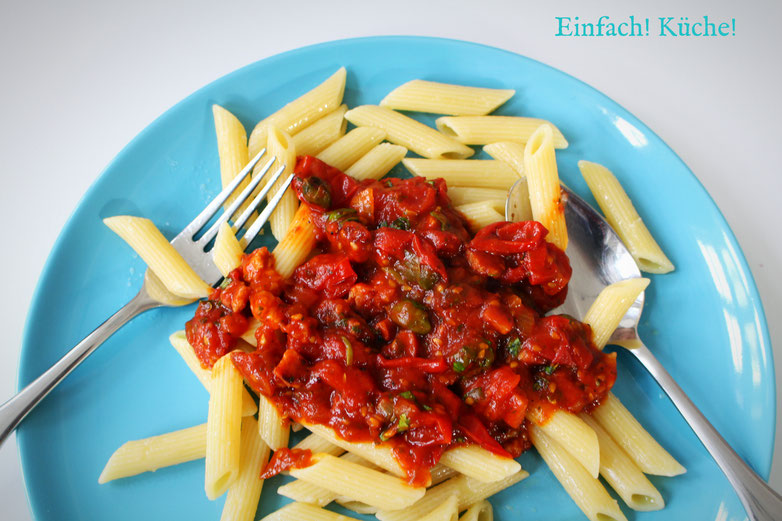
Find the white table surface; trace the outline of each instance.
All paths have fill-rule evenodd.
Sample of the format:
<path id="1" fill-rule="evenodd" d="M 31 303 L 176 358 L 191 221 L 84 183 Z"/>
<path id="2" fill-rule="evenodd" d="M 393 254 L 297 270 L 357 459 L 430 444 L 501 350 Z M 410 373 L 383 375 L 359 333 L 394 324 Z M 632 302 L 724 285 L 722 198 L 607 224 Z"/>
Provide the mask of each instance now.
<path id="1" fill-rule="evenodd" d="M 0 270 L 4 275 L 4 296 L 0 301 L 0 329 L 5 333 L 0 355 L 0 402 L 14 393 L 23 324 L 35 284 L 53 242 L 83 193 L 117 152 L 159 114 L 196 89 L 237 68 L 273 54 L 312 43 L 349 37 L 388 34 L 427 35 L 469 40 L 508 49 L 564 70 L 607 94 L 645 122 L 683 158 L 719 205 L 739 240 L 761 291 L 779 375 L 782 367 L 782 242 L 778 238 L 782 211 L 778 202 L 782 177 L 775 157 L 780 146 L 782 107 L 779 97 L 781 33 L 777 26 L 782 10 L 778 2 L 657 1 L 634 5 L 620 1 L 587 2 L 575 1 L 544 2 L 502 1 L 308 1 L 268 3 L 257 1 L 197 2 L 157 1 L 3 2 L 0 11 L 0 153 L 2 159 L 0 221 L 5 224 Z M 583 20 L 606 14 L 613 18 L 673 16 L 736 18 L 736 36 L 721 38 L 555 38 L 555 16 L 578 16 Z M 30 520 L 14 437 L 0 449 L 0 503 L 4 520 Z M 771 476 L 772 487 L 782 489 L 782 450 L 777 449 Z M 777 427 L 777 446 L 782 438 Z"/>

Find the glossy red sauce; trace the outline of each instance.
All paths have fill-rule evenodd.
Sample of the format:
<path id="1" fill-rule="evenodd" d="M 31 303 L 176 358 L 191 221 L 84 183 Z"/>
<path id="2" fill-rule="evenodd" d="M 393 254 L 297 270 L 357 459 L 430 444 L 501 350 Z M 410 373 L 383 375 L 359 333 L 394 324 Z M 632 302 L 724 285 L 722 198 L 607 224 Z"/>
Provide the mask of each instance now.
<path id="1" fill-rule="evenodd" d="M 270 398 L 291 420 L 328 425 L 346 440 L 389 443 L 412 483 L 426 483 L 429 469 L 449 447 L 472 442 L 503 456 L 516 456 L 531 446 L 527 434 L 527 416 L 543 421 L 556 409 L 579 412 L 600 403 L 616 378 L 615 358 L 594 348 L 590 327 L 566 316 L 542 316 L 565 300 L 571 269 L 566 254 L 545 240 L 548 231 L 538 222 L 494 223 L 471 237 L 463 217 L 451 206 L 443 179 L 430 181 L 420 178 L 358 182 L 313 157 L 298 160 L 294 187 L 301 200 L 312 208 L 320 248 L 285 281 L 274 270 L 273 256 L 263 247 L 244 257 L 242 264 L 210 298 L 200 304 L 194 318 L 187 323 L 187 336 L 205 368 L 234 348 L 251 315 L 262 324 L 255 332 L 258 348 L 251 353 L 236 351 L 230 356 L 252 388 Z"/>
<path id="2" fill-rule="evenodd" d="M 282 448 L 274 452 L 270 460 L 264 468 L 260 476 L 261 479 L 268 479 L 280 473 L 291 469 L 304 468 L 313 464 L 311 451 L 308 449 L 296 449 Z"/>

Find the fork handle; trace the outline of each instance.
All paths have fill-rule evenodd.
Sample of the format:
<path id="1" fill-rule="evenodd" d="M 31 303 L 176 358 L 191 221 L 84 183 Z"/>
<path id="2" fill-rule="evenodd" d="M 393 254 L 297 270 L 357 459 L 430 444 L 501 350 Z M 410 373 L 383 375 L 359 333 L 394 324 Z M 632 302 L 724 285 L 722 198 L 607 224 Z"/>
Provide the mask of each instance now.
<path id="1" fill-rule="evenodd" d="M 157 302 L 150 298 L 143 288 L 135 297 L 98 327 L 74 347 L 51 367 L 14 396 L 0 406 L 0 446 L 9 435 L 35 406 L 75 368 L 109 337 L 126 323 L 139 314 L 149 309 L 160 306 Z"/>
<path id="2" fill-rule="evenodd" d="M 669 397 L 722 470 L 737 493 L 751 521 L 779 521 L 782 514 L 782 497 L 778 494 L 744 462 L 693 403 L 646 346 L 642 344 L 637 348 L 629 349 L 654 377 Z"/>

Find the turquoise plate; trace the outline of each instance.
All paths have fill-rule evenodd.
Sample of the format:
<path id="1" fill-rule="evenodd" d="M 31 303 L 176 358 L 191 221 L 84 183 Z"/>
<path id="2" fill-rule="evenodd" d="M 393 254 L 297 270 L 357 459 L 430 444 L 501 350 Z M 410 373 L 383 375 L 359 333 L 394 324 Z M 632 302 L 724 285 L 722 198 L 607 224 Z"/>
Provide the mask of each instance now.
<path id="1" fill-rule="evenodd" d="M 775 421 L 775 386 L 769 337 L 760 299 L 745 259 L 723 216 L 690 170 L 662 140 L 628 112 L 602 94 L 566 74 L 516 54 L 465 42 L 413 37 L 380 37 L 333 42 L 295 50 L 254 63 L 201 89 L 161 116 L 121 151 L 86 194 L 57 241 L 41 277 L 27 321 L 19 374 L 20 385 L 27 384 L 135 294 L 141 283 L 145 265 L 102 224 L 101 218 L 126 212 L 150 218 L 172 237 L 219 191 L 219 170 L 211 111 L 213 102 L 229 108 L 251 129 L 256 121 L 319 83 L 341 65 L 349 70 L 345 100 L 351 106 L 378 102 L 389 90 L 413 78 L 480 86 L 517 89 L 517 95 L 498 113 L 541 117 L 557 124 L 571 144 L 557 156 L 563 181 L 593 202 L 576 166 L 580 158 L 602 163 L 617 173 L 650 228 L 678 269 L 670 275 L 653 276 L 640 331 L 649 347 L 734 448 L 764 477 L 769 474 Z M 193 314 L 193 306 L 182 309 L 161 309 L 145 313 L 117 333 L 32 412 L 17 434 L 31 508 L 37 521 L 186 519 L 190 521 L 219 519 L 223 500 L 206 500 L 201 460 L 98 486 L 97 479 L 110 454 L 126 440 L 137 439 L 205 422 L 208 396 L 166 341 Z M 661 390 L 632 357 L 619 352 L 620 373 L 615 392 L 646 427 L 689 471 L 678 478 L 651 478 L 668 503 L 662 512 L 627 514 L 637 520 L 744 519 L 744 512 L 730 485 Z M 534 519 L 563 520 L 584 518 L 536 454 L 527 453 L 520 460 L 531 476 L 522 483 L 492 498 L 497 520 Z M 258 519 L 288 501 L 273 493 L 284 477 L 266 483 Z"/>

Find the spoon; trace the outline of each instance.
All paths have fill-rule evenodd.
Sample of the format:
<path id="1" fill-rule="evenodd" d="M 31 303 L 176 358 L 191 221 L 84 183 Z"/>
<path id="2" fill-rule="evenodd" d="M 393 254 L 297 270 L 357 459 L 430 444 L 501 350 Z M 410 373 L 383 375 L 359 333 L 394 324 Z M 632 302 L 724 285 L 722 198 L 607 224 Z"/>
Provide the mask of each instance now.
<path id="1" fill-rule="evenodd" d="M 623 318 L 608 342 L 625 347 L 640 361 L 666 393 L 719 466 L 735 490 L 752 521 L 779 521 L 782 517 L 782 497 L 769 487 L 738 455 L 698 409 L 639 338 L 637 327 L 644 304 L 643 291 Z M 581 198 L 563 185 L 566 222 L 569 240 L 567 251 L 573 271 L 566 301 L 557 311 L 582 318 L 591 304 L 605 286 L 622 280 L 642 276 L 631 254 L 605 219 Z M 527 194 L 525 179 L 520 179 L 510 189 L 506 203 L 506 221 L 521 221 L 519 208 L 525 208 L 522 200 Z"/>

